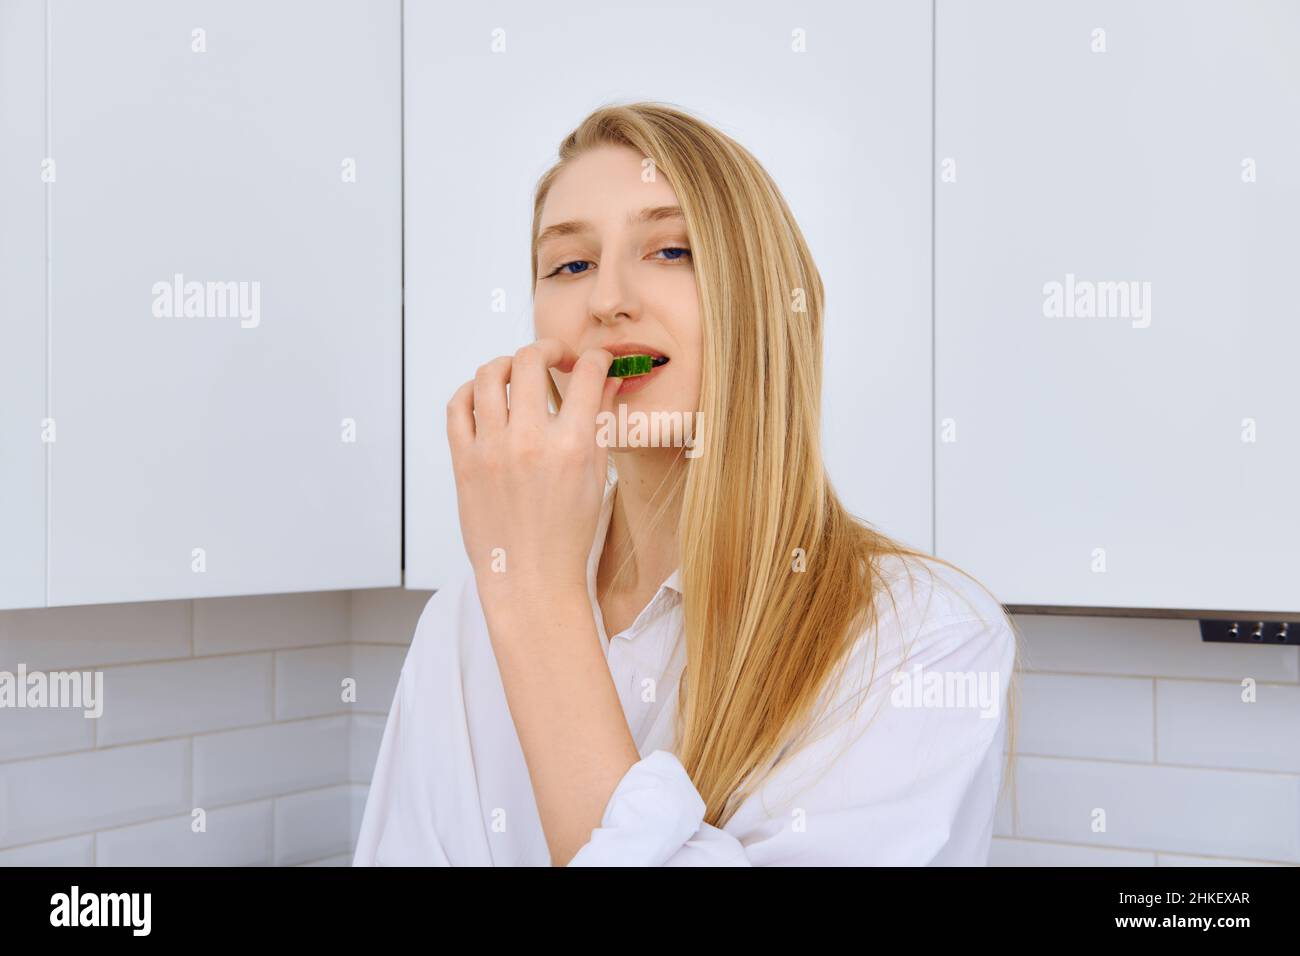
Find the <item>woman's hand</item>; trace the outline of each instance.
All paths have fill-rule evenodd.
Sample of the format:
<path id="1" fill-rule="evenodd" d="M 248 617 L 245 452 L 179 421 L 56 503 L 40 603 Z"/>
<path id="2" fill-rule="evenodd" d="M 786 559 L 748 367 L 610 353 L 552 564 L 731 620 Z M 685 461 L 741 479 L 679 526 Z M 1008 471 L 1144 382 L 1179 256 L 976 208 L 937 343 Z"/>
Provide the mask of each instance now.
<path id="1" fill-rule="evenodd" d="M 461 531 L 486 613 L 514 601 L 540 601 L 560 588 L 587 594 L 586 566 L 593 543 L 605 486 L 608 450 L 597 443 L 597 414 L 611 410 L 622 379 L 606 377 L 614 356 L 604 349 L 592 349 L 578 356 L 558 340 L 548 337 L 480 366 L 474 379 L 458 388 L 447 405 L 447 432 L 456 484 Z M 552 414 L 548 405 L 549 367 L 571 373 L 561 412 Z"/>

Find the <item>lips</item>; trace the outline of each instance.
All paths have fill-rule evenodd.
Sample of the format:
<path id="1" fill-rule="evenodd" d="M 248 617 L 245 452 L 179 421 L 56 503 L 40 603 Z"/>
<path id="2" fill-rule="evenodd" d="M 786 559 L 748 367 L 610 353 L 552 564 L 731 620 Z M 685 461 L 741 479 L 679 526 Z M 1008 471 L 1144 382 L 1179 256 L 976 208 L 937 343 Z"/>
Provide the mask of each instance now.
<path id="1" fill-rule="evenodd" d="M 670 359 L 661 352 L 646 344 L 633 342 L 602 346 L 615 357 L 637 354 L 643 354 L 651 356 L 653 367 L 659 367 L 668 363 Z"/>
<path id="2" fill-rule="evenodd" d="M 621 385 L 617 393 L 620 399 L 644 389 L 651 384 L 664 373 L 661 366 L 656 366 L 646 373 L 621 379 Z"/>

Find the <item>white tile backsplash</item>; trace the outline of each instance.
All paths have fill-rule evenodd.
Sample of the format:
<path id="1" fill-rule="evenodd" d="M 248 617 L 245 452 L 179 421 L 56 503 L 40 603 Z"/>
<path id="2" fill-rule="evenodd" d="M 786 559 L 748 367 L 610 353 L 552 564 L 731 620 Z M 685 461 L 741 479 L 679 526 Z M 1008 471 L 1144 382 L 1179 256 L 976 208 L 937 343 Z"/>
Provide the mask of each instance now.
<path id="1" fill-rule="evenodd" d="M 1026 673 L 1022 675 L 1022 712 L 1016 749 L 1018 753 L 1151 762 L 1154 757 L 1154 732 L 1153 679 L 1059 674 Z"/>
<path id="2" fill-rule="evenodd" d="M 375 590 L 0 612 L 0 669 L 103 670 L 105 713 L 96 721 L 74 709 L 0 709 L 0 866 L 69 865 L 349 865 L 387 715 L 416 623 L 431 593 Z M 1195 621 L 1017 615 L 1024 640 L 1014 784 L 998 805 L 990 864 L 1008 866 L 1300 865 L 1300 667 L 1300 648 L 1201 643 Z M 341 680 L 356 679 L 357 702 L 343 702 Z M 1106 809 L 1106 832 L 1093 832 L 1092 809 Z M 1256 702 L 1242 702 L 1242 680 L 1253 678 Z M 193 832 L 194 808 L 205 810 L 207 832 Z"/>
<path id="3" fill-rule="evenodd" d="M 350 837 L 349 847 L 354 849 L 358 838 L 363 817 L 365 805 L 369 790 L 369 784 L 364 785 L 352 785 L 351 790 L 351 804 Z"/>
<path id="4" fill-rule="evenodd" d="M 19 662 L 24 662 L 28 670 L 68 670 L 115 664 L 191 657 L 191 601 L 132 603 L 6 611 L 0 612 L 0 666 L 10 670 Z"/>
<path id="5" fill-rule="evenodd" d="M 98 832 L 95 837 L 97 863 L 102 866 L 259 866 L 270 865 L 272 857 L 272 802 L 268 800 L 212 810 L 197 818 L 191 813 L 133 826 Z"/>
<path id="6" fill-rule="evenodd" d="M 308 717 L 350 713 L 355 709 L 355 705 L 344 701 L 343 680 L 354 677 L 353 657 L 356 647 L 344 644 L 316 648 L 280 651 L 275 654 L 276 720 L 289 720 Z"/>
<path id="7" fill-rule="evenodd" d="M 1093 867 L 1150 867 L 1156 865 L 1156 854 L 1148 851 L 1137 851 L 1073 845 L 1041 841 L 995 838 L 991 846 L 989 866 L 1030 867 L 1088 866 Z"/>
<path id="8" fill-rule="evenodd" d="M 132 745 L 0 764 L 0 802 L 4 811 L 0 819 L 0 848 L 160 817 L 186 811 L 190 788 L 187 770 L 190 747 L 188 738 L 155 743 Z"/>
<path id="9" fill-rule="evenodd" d="M 309 593 L 194 600 L 194 632 L 195 651 L 198 656 L 332 644 L 346 644 L 349 640 L 350 609 L 348 592 L 313 592 Z"/>
<path id="10" fill-rule="evenodd" d="M 0 867 L 78 867 L 94 865 L 94 834 L 86 834 L 74 837 L 30 844 L 9 850 L 0 850 Z"/>
<path id="11" fill-rule="evenodd" d="M 195 738 L 193 772 L 195 805 L 208 808 L 345 783 L 349 774 L 351 716 L 340 715 L 272 724 L 241 730 L 203 735 Z"/>
<path id="12" fill-rule="evenodd" d="M 1156 858 L 1156 866 L 1202 867 L 1211 866 L 1244 867 L 1294 866 L 1295 864 L 1278 863 L 1252 860 L 1245 860 L 1181 855 L 1164 853 L 1157 853 Z"/>
<path id="13" fill-rule="evenodd" d="M 1300 863 L 1300 776 L 1141 764 L 1021 756 L 1017 767 L 1020 807 L 1017 836 L 1075 844 Z"/>
<path id="14" fill-rule="evenodd" d="M 1159 758 L 1164 763 L 1271 771 L 1300 774 L 1300 685 L 1257 683 L 1248 689 L 1240 682 L 1216 682 L 1157 680 L 1157 712 L 1160 729 Z"/>
<path id="15" fill-rule="evenodd" d="M 277 798 L 275 802 L 275 864 L 280 866 L 293 865 L 346 853 L 351 847 L 352 786 L 345 785 Z"/>
<path id="16" fill-rule="evenodd" d="M 351 735 L 350 782 L 357 784 L 368 785 L 373 775 L 386 722 L 386 716 L 360 714 L 353 718 Z"/>
<path id="17" fill-rule="evenodd" d="M 428 590 L 406 590 L 398 588 L 361 590 L 352 592 L 351 613 L 351 638 L 354 643 L 372 643 L 409 645 L 419 618 L 433 592 Z"/>
<path id="18" fill-rule="evenodd" d="M 92 748 L 95 742 L 96 719 L 87 718 L 82 710 L 75 709 L 23 708 L 7 708 L 0 713 L 0 761 L 30 757 L 43 756 Z M 2 668 L 14 672 L 9 666 Z"/>
<path id="19" fill-rule="evenodd" d="M 408 648 L 370 644 L 353 645 L 353 666 L 357 681 L 357 696 L 354 713 L 386 714 L 390 711 Z"/>
<path id="20" fill-rule="evenodd" d="M 96 720 L 99 746 L 195 734 L 269 722 L 271 718 L 272 690 L 272 654 L 265 653 L 236 655 L 154 664 L 140 664 L 103 668 L 103 714 Z"/>
<path id="21" fill-rule="evenodd" d="M 1198 621 L 1087 616 L 1035 615 L 1022 614 L 1014 617 L 1025 638 L 1026 650 L 1022 662 L 1026 670 L 1081 674 L 1238 680 L 1243 676 L 1253 676 L 1257 681 L 1300 682 L 1300 647 L 1201 642 Z"/>

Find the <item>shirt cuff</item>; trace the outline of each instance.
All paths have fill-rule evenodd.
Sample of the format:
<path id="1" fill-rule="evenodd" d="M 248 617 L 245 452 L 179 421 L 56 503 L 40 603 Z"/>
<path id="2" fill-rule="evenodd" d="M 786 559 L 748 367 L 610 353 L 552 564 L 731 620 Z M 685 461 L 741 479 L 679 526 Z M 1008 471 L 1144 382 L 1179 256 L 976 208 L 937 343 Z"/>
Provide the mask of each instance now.
<path id="1" fill-rule="evenodd" d="M 607 805 L 599 828 L 593 830 L 591 840 L 574 855 L 567 866 L 661 866 L 694 836 L 703 822 L 706 806 L 677 756 L 666 750 L 656 750 L 630 767 L 618 784 Z"/>

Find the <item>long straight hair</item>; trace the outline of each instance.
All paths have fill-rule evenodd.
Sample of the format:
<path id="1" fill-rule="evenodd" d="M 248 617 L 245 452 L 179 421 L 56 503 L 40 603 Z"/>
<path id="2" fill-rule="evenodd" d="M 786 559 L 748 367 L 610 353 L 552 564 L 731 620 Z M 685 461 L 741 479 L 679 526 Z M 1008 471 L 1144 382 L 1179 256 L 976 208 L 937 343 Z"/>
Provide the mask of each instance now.
<path id="1" fill-rule="evenodd" d="M 686 463 L 679 531 L 686 661 L 678 691 L 675 751 L 706 804 L 705 821 L 721 828 L 790 751 L 789 744 L 812 724 L 816 705 L 864 635 L 873 644 L 873 678 L 878 594 L 891 594 L 882 578 L 880 561 L 889 556 L 947 562 L 896 542 L 845 510 L 825 473 L 820 445 L 824 296 L 821 278 L 794 217 L 769 174 L 747 150 L 711 125 L 666 104 L 642 102 L 598 108 L 560 142 L 558 162 L 541 177 L 536 188 L 531 247 L 533 289 L 538 281 L 537 242 L 543 205 L 557 174 L 588 149 L 611 144 L 631 147 L 650 160 L 674 188 L 685 219 L 697 283 L 703 347 L 700 418 L 707 449 Z M 1014 671 L 1009 696 L 1010 745 L 1008 768 L 1012 773 L 1017 689 Z M 805 573 L 791 573 L 797 554 L 807 563 Z M 549 393 L 557 409 L 562 401 L 552 377 Z M 998 608 L 1014 636 L 1016 627 Z"/>

